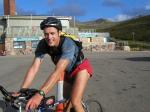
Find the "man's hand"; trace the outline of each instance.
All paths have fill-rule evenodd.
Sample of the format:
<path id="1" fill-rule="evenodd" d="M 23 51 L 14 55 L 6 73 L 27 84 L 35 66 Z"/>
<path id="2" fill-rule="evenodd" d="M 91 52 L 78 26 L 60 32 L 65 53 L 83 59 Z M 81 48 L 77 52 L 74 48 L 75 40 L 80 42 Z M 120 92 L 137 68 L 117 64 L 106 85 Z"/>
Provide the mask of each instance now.
<path id="1" fill-rule="evenodd" d="M 34 95 L 28 102 L 26 106 L 26 111 L 30 110 L 35 109 L 39 106 L 40 103 L 43 98 L 42 96 L 37 93 L 37 94 Z"/>

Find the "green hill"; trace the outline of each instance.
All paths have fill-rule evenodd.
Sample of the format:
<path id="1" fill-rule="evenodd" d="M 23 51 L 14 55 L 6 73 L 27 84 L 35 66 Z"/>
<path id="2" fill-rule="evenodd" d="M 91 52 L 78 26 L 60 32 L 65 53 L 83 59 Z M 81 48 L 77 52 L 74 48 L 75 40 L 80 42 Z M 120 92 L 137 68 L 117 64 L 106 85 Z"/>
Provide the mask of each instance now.
<path id="1" fill-rule="evenodd" d="M 103 32 L 110 32 L 111 37 L 121 40 L 126 40 L 141 41 L 150 42 L 150 15 L 148 16 L 140 17 L 136 18 L 126 21 L 121 22 L 118 24 L 114 26 L 107 28 L 103 29 L 99 29 L 96 31 Z"/>
<path id="2" fill-rule="evenodd" d="M 134 18 L 126 21 L 118 22 L 114 22 L 104 19 L 98 19 L 93 21 L 83 22 L 76 21 L 76 27 L 80 28 L 79 29 L 79 30 L 84 29 L 96 29 L 97 32 L 109 32 L 111 36 L 111 37 L 121 40 L 129 40 L 150 42 L 150 15 L 148 16 L 146 16 Z M 73 22 L 71 22 L 71 26 L 73 26 Z"/>
<path id="3" fill-rule="evenodd" d="M 76 21 L 75 23 L 77 28 L 78 26 L 79 30 L 84 29 L 94 29 L 98 30 L 99 29 L 103 29 L 111 27 L 119 23 L 114 22 L 104 19 L 98 19 L 96 20 L 84 22 L 82 22 Z M 73 27 L 73 21 L 70 22 L 72 27 Z"/>
<path id="4" fill-rule="evenodd" d="M 111 40 L 118 42 L 121 40 L 126 41 L 128 42 L 130 47 L 133 48 L 137 48 L 141 50 L 148 49 L 150 49 L 150 15 L 146 16 L 140 16 L 126 21 L 118 22 L 114 22 L 104 19 L 98 19 L 93 21 L 83 22 L 76 22 L 76 27 L 80 28 L 79 29 L 79 30 L 84 29 L 96 29 L 97 32 L 109 32 L 111 37 L 112 37 Z"/>

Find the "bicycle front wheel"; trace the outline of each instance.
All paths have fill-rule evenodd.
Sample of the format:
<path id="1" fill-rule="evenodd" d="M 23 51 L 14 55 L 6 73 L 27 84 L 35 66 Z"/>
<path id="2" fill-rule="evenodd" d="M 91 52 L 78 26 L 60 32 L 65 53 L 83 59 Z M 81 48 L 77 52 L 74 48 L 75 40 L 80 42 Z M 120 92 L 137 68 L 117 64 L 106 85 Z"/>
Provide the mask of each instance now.
<path id="1" fill-rule="evenodd" d="M 87 100 L 85 103 L 86 107 L 85 108 L 85 112 L 103 112 L 102 107 L 99 101 L 91 99 Z"/>
<path id="2" fill-rule="evenodd" d="M 90 112 L 88 109 L 88 107 L 86 103 L 82 101 L 81 104 L 82 102 L 82 106 L 84 110 L 84 112 Z"/>

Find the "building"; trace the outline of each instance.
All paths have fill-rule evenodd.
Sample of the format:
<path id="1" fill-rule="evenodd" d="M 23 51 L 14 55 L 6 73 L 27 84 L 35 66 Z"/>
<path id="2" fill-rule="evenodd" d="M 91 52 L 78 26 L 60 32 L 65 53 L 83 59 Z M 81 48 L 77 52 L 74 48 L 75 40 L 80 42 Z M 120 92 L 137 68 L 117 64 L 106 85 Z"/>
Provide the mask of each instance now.
<path id="1" fill-rule="evenodd" d="M 42 20 L 48 17 L 48 16 L 12 16 L 6 15 L 8 16 L 4 16 L 0 17 L 0 50 L 4 50 L 9 54 L 13 55 L 14 54 L 28 54 L 33 53 L 40 39 L 42 39 L 43 35 L 42 31 L 40 29 L 40 24 Z M 72 18 L 71 17 L 61 16 L 57 16 L 56 18 L 60 19 L 63 27 L 63 31 L 68 30 L 69 26 L 69 22 Z"/>
<path id="2" fill-rule="evenodd" d="M 80 31 L 78 34 L 80 38 L 80 39 L 83 43 L 83 47 L 85 50 L 96 51 L 111 51 L 115 49 L 115 43 L 113 42 L 109 42 L 110 34 L 109 32 L 105 32 L 101 33 L 95 32 L 94 29 L 87 29 L 83 31 Z"/>

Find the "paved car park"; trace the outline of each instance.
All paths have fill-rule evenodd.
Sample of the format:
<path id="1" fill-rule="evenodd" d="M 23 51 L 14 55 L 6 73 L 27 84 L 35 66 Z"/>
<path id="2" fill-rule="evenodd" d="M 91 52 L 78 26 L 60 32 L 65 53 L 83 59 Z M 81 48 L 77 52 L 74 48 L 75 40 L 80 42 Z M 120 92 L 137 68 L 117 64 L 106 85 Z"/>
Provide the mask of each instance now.
<path id="1" fill-rule="evenodd" d="M 85 99 L 97 99 L 101 104 L 103 108 L 104 112 L 150 112 L 150 105 L 149 107 L 150 101 L 150 52 L 146 51 L 136 52 L 120 52 L 117 51 L 113 52 L 86 52 L 85 54 L 90 60 L 92 64 L 94 69 L 94 73 L 90 80 L 86 89 L 85 96 L 84 94 Z M 32 61 L 35 55 L 24 55 L 20 56 L 0 56 L 0 85 L 2 85 L 11 91 L 15 91 L 19 89 L 24 76 Z M 39 88 L 40 86 L 48 76 L 50 72 L 55 68 L 51 61 L 49 56 L 46 56 L 38 74 L 32 86 L 35 88 Z M 0 95 L 0 108 L 2 107 L 2 95 Z M 55 94 L 55 88 L 49 93 L 51 94 Z M 1 108 L 0 112 L 2 112 Z"/>

